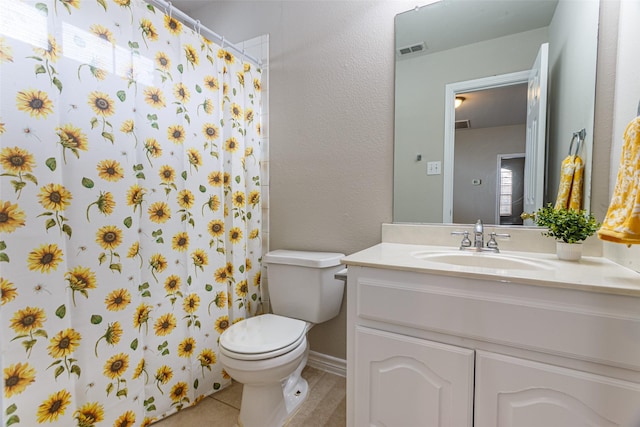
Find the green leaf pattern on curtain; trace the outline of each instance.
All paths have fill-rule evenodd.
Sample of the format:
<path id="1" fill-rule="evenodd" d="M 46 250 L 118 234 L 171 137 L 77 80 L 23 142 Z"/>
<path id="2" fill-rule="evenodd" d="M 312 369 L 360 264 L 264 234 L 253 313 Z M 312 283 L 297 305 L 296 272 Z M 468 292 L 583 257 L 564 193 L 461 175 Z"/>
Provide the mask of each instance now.
<path id="1" fill-rule="evenodd" d="M 261 267 L 260 120 L 261 70 L 206 39 L 173 18 L 139 0 L 2 0 L 0 39 L 0 364 L 3 370 L 2 426 L 143 426 L 194 403 L 231 382 L 218 361 L 218 336 L 232 323 L 255 314 L 261 309 L 260 271 Z"/>

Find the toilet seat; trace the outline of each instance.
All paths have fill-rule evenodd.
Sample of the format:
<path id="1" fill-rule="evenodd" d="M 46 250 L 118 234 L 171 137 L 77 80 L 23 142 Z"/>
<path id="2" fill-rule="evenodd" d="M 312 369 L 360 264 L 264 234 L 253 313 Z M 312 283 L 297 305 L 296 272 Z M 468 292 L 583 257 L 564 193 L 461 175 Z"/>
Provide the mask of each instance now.
<path id="1" fill-rule="evenodd" d="M 229 327 L 220 337 L 219 343 L 221 352 L 231 358 L 239 360 L 262 360 L 276 357 L 289 352 L 301 345 L 306 339 L 307 323 L 301 320 L 270 314 L 265 314 L 241 321 Z"/>

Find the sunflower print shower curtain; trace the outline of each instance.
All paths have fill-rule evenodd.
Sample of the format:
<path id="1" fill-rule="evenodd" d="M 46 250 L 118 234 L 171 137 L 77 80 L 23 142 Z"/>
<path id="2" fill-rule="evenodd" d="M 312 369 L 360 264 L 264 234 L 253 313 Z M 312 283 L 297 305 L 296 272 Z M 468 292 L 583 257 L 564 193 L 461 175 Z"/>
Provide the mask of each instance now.
<path id="1" fill-rule="evenodd" d="M 260 178 L 260 131 L 261 69 L 211 42 L 163 11 L 138 0 L 0 0 L 0 363 L 3 373 L 3 391 L 0 398 L 2 426 L 145 426 L 202 399 L 231 382 L 218 362 L 218 336 L 232 323 L 260 311 L 261 227 Z"/>

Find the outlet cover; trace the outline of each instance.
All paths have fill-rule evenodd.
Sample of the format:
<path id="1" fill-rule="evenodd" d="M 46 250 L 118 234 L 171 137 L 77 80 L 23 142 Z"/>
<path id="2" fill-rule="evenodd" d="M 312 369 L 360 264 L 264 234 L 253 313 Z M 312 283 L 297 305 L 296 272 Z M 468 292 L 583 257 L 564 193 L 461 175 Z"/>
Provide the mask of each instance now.
<path id="1" fill-rule="evenodd" d="M 427 162 L 427 175 L 440 175 L 441 173 L 441 162 L 439 161 L 429 161 L 431 162 Z"/>

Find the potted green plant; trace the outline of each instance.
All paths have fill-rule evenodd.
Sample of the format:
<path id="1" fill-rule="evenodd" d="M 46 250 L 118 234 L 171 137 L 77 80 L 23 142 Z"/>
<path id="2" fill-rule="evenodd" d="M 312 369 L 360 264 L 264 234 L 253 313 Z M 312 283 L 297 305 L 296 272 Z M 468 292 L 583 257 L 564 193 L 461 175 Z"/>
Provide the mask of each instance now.
<path id="1" fill-rule="evenodd" d="M 546 228 L 542 234 L 546 236 L 555 238 L 557 243 L 557 254 L 559 259 L 574 261 L 580 260 L 582 253 L 582 247 L 581 243 L 598 230 L 600 224 L 592 214 L 588 213 L 584 210 L 563 209 L 556 209 L 550 203 L 539 209 L 533 216 L 533 221 L 539 226 Z"/>

